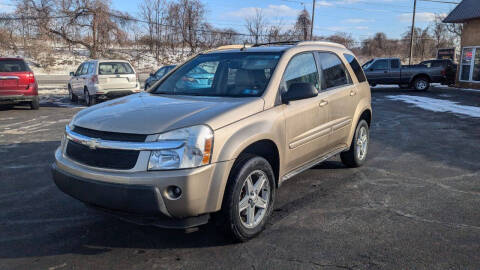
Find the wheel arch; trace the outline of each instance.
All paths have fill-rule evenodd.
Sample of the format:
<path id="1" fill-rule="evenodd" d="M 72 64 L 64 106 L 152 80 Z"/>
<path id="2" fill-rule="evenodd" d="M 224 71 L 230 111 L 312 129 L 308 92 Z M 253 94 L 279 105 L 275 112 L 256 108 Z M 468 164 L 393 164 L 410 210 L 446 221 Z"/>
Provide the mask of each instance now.
<path id="1" fill-rule="evenodd" d="M 422 73 L 414 75 L 410 81 L 410 85 L 411 84 L 418 78 L 423 77 L 427 79 L 429 83 L 432 81 L 431 76 L 426 73 Z"/>
<path id="2" fill-rule="evenodd" d="M 346 143 L 348 147 L 350 147 L 356 128 L 358 124 L 362 119 L 366 121 L 369 127 L 371 126 L 372 116 L 372 109 L 370 104 L 368 103 L 369 104 L 364 104 L 364 106 L 359 106 L 355 114 L 354 121 L 353 121 L 348 139 Z"/>

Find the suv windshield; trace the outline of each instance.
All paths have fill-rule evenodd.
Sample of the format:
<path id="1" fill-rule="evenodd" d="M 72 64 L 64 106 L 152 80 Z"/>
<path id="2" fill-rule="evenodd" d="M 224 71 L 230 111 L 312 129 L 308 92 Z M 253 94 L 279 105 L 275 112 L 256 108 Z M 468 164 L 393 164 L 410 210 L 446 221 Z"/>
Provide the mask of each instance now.
<path id="1" fill-rule="evenodd" d="M 190 61 L 186 63 L 165 79 L 152 93 L 157 94 L 167 94 L 186 95 L 209 96 L 249 97 L 262 95 L 268 83 L 281 54 L 277 52 L 273 53 L 239 52 L 241 53 L 216 53 L 199 55 Z"/>

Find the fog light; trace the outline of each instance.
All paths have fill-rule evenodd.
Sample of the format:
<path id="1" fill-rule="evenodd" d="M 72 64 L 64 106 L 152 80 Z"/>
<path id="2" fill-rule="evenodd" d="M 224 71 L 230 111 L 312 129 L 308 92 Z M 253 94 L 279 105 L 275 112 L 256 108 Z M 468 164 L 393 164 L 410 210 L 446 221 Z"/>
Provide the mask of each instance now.
<path id="1" fill-rule="evenodd" d="M 169 186 L 166 191 L 169 198 L 174 200 L 179 198 L 181 196 L 182 192 L 181 188 L 177 186 Z"/>

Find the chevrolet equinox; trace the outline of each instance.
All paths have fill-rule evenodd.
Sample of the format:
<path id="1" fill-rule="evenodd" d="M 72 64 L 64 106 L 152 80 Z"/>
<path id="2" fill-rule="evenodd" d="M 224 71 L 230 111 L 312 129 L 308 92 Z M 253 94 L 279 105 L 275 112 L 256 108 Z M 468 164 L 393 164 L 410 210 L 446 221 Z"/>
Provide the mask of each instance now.
<path id="1" fill-rule="evenodd" d="M 168 228 L 190 228 L 207 223 L 211 215 L 231 235 L 238 241 L 245 241 L 259 234 L 263 229 L 274 207 L 277 189 L 289 178 L 337 154 L 347 167 L 359 167 L 365 162 L 369 140 L 369 128 L 372 116 L 370 87 L 360 66 L 353 53 L 341 45 L 327 42 L 308 41 L 295 43 L 223 46 L 197 55 L 180 65 L 153 85 L 148 91 L 99 104 L 80 111 L 67 126 L 60 146 L 56 151 L 52 172 L 55 183 L 64 192 L 88 205 L 128 221 Z"/>

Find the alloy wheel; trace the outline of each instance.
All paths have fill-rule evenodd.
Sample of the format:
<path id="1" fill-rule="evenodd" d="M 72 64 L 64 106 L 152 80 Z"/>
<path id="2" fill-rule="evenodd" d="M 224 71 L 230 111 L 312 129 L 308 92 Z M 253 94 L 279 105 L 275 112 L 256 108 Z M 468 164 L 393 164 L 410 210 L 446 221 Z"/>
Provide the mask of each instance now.
<path id="1" fill-rule="evenodd" d="M 249 174 L 244 183 L 241 191 L 238 206 L 238 212 L 242 225 L 248 228 L 253 228 L 260 224 L 265 216 L 270 202 L 270 194 L 271 190 L 269 181 L 266 173 L 260 170 L 255 170 Z"/>
<path id="2" fill-rule="evenodd" d="M 368 147 L 368 134 L 367 130 L 363 125 L 360 129 L 359 134 L 357 140 L 357 157 L 360 161 L 361 160 L 365 159 L 367 153 Z"/>

